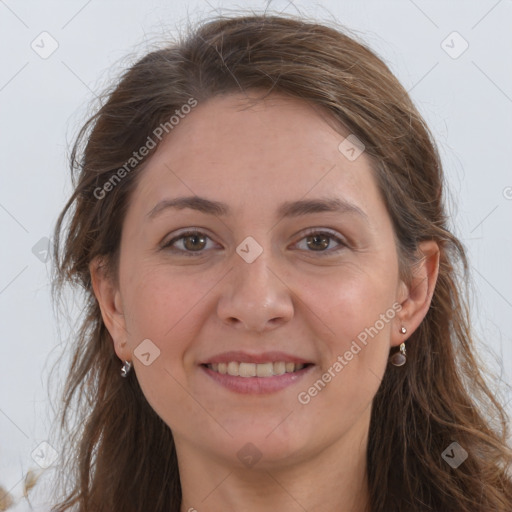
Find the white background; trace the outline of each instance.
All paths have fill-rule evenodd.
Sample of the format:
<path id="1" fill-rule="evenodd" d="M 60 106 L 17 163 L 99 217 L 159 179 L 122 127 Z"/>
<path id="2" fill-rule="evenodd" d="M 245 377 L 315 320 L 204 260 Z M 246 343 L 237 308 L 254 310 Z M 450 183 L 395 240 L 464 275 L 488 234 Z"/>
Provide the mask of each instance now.
<path id="1" fill-rule="evenodd" d="M 192 22 L 217 10 L 228 14 L 232 9 L 249 8 L 261 13 L 269 2 L 143 1 L 62 0 L 58 1 L 0 0 L 0 170 L 0 226 L 2 238 L 0 257 L 0 485 L 17 497 L 22 491 L 21 482 L 29 468 L 39 468 L 30 453 L 49 436 L 50 411 L 46 378 L 59 352 L 67 326 L 56 324 L 49 293 L 49 265 L 31 251 L 43 237 L 50 237 L 54 223 L 71 189 L 66 159 L 71 141 L 87 115 L 90 102 L 106 83 L 144 51 L 147 44 L 165 40 L 186 26 L 187 18 Z M 474 282 L 473 319 L 482 344 L 479 350 L 483 358 L 493 364 L 503 382 L 497 391 L 505 402 L 512 398 L 505 385 L 512 377 L 512 275 L 509 268 L 512 261 L 512 29 L 512 0 L 446 1 L 403 0 L 325 1 L 317 2 L 278 0 L 270 4 L 270 11 L 308 14 L 319 20 L 333 19 L 359 33 L 386 62 L 408 90 L 430 126 L 439 145 L 451 193 L 450 211 L 455 231 L 468 249 Z M 456 30 L 470 46 L 455 60 L 442 48 L 443 41 Z M 44 60 L 31 47 L 31 43 L 38 44 L 45 30 L 59 43 L 56 51 Z M 447 42 L 456 53 L 464 42 L 451 35 Z M 20 503 L 14 510 L 31 510 L 28 504 Z M 40 504 L 33 510 L 48 510 Z"/>

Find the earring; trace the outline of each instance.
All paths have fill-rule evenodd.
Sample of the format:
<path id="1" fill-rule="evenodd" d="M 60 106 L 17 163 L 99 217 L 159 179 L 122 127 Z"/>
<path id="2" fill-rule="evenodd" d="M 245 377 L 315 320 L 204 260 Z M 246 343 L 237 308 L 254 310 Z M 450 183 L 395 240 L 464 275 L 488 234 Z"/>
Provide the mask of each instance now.
<path id="1" fill-rule="evenodd" d="M 395 366 L 399 367 L 404 365 L 405 364 L 407 359 L 406 356 L 406 350 L 405 343 L 401 343 L 400 347 L 399 352 L 398 352 L 394 354 L 389 358 L 389 362 Z M 401 334 L 405 334 L 407 333 L 407 329 L 406 328 L 402 326 L 400 330 Z"/>
<path id="2" fill-rule="evenodd" d="M 122 377 L 126 377 L 130 371 L 132 366 L 132 363 L 128 361 L 125 361 L 121 369 L 121 375 Z"/>

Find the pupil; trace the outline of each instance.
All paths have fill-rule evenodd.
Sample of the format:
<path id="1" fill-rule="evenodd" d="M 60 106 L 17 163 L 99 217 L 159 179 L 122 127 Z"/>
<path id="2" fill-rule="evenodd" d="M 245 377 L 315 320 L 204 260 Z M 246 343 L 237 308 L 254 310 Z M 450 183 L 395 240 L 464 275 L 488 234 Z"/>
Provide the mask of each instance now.
<path id="1" fill-rule="evenodd" d="M 313 240 L 313 244 L 308 241 L 307 243 L 309 247 L 315 249 L 313 250 L 317 250 L 320 246 L 321 249 L 325 249 L 329 244 L 329 240 L 327 236 L 323 235 L 317 235 L 308 237 L 311 240 Z M 322 244 L 321 246 L 317 245 L 312 245 L 320 242 Z"/>
<path id="2" fill-rule="evenodd" d="M 185 245 L 187 249 L 193 249 L 191 250 L 198 249 L 196 245 L 198 240 L 200 240 L 204 245 L 204 241 L 205 237 L 204 236 L 194 235 L 190 235 L 185 238 Z M 193 240 L 191 244 L 187 242 L 191 241 L 189 240 Z M 198 247 L 201 248 L 203 247 Z"/>

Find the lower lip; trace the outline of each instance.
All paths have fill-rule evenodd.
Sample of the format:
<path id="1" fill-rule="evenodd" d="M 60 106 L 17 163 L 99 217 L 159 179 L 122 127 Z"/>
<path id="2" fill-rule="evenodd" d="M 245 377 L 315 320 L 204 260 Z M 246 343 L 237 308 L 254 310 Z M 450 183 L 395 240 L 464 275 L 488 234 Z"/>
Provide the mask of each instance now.
<path id="1" fill-rule="evenodd" d="M 243 394 L 264 394 L 276 392 L 298 382 L 307 374 L 311 371 L 314 365 L 311 365 L 292 373 L 287 373 L 270 377 L 245 377 L 233 376 L 216 372 L 205 366 L 199 367 L 211 378 L 218 383 L 232 391 Z"/>

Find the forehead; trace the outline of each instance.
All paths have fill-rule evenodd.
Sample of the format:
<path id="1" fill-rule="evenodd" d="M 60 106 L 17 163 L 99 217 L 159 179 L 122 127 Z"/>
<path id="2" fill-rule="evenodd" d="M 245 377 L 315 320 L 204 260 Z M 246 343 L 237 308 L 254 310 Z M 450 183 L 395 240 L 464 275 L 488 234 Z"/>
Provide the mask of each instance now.
<path id="1" fill-rule="evenodd" d="M 135 196 L 132 200 L 149 212 L 159 201 L 180 195 L 209 197 L 232 205 L 235 212 L 253 204 L 264 205 L 270 209 L 273 203 L 313 196 L 335 195 L 358 203 L 363 210 L 372 200 L 377 198 L 370 160 L 364 153 L 351 162 L 340 150 L 339 145 L 350 132 L 334 128 L 326 113 L 301 100 L 274 93 L 257 102 L 240 93 L 215 97 L 200 104 L 181 120 L 163 141 L 142 172 Z"/>

